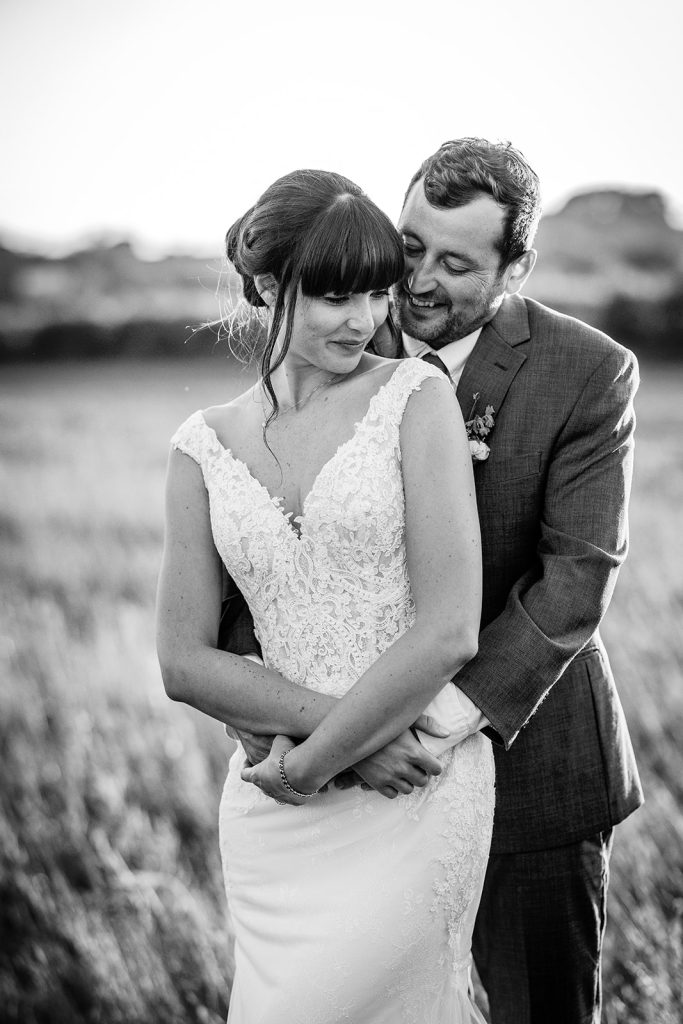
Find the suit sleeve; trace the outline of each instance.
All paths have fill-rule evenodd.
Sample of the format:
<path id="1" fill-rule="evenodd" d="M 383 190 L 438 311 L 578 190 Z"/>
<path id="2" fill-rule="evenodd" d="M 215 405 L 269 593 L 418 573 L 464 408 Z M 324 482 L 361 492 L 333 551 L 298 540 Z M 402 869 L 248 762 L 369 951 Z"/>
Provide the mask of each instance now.
<path id="1" fill-rule="evenodd" d="M 239 655 L 261 654 L 260 646 L 254 635 L 254 623 L 247 604 L 237 586 L 224 569 L 223 576 L 223 598 L 221 608 L 221 614 L 216 647 L 220 650 Z"/>
<path id="2" fill-rule="evenodd" d="M 636 358 L 624 349 L 614 347 L 587 380 L 555 444 L 548 471 L 535 565 L 513 585 L 503 612 L 480 633 L 478 655 L 457 675 L 456 684 L 474 701 L 491 723 L 491 737 L 509 748 L 569 664 L 595 632 L 610 602 L 620 565 L 626 556 L 628 543 L 627 509 L 632 475 L 634 417 L 633 400 L 639 382 Z"/>

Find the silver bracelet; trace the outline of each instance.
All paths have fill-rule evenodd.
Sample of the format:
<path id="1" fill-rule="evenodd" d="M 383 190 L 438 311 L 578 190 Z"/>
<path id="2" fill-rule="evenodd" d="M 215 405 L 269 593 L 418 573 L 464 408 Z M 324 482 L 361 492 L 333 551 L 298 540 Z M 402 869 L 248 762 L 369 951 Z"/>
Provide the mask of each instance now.
<path id="1" fill-rule="evenodd" d="M 287 777 L 284 766 L 284 760 L 287 753 L 289 753 L 292 747 L 281 754 L 279 760 L 279 773 L 283 784 L 288 791 L 297 797 L 306 799 L 316 795 L 317 790 L 311 793 L 304 793 L 297 790 L 291 785 Z"/>

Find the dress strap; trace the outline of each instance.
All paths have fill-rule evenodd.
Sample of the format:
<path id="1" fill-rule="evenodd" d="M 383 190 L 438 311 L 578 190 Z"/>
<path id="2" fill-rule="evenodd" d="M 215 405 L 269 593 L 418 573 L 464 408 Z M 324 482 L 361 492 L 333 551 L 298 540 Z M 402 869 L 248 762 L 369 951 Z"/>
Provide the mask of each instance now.
<path id="1" fill-rule="evenodd" d="M 430 378 L 444 380 L 444 375 L 440 370 L 419 358 L 410 357 L 402 360 L 384 387 L 381 404 L 381 411 L 396 427 L 400 426 L 409 397 L 415 391 L 420 390 L 421 383 Z"/>
<path id="2" fill-rule="evenodd" d="M 211 435 L 203 416 L 202 412 L 198 410 L 182 423 L 173 435 L 170 442 L 172 448 L 180 451 L 192 458 L 198 465 L 203 466 L 208 448 Z"/>

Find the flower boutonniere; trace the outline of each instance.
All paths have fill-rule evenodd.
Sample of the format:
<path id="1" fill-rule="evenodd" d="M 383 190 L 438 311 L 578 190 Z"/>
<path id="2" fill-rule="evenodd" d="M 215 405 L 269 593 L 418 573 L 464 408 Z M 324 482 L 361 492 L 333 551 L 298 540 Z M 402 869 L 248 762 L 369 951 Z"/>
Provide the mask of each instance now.
<path id="1" fill-rule="evenodd" d="M 490 405 L 486 406 L 483 415 L 475 415 L 476 407 L 480 396 L 477 392 L 473 397 L 473 403 L 469 418 L 465 424 L 471 454 L 473 461 L 485 461 L 490 456 L 490 448 L 485 439 L 493 428 L 495 424 L 494 419 L 494 408 Z"/>

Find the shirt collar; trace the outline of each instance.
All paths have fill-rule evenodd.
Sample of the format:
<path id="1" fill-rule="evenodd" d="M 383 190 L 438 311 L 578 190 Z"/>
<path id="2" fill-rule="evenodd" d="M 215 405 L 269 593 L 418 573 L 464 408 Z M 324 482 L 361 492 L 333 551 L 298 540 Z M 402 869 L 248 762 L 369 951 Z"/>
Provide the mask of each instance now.
<path id="1" fill-rule="evenodd" d="M 471 353 L 484 327 L 480 327 L 464 338 L 449 343 L 438 349 L 434 349 L 427 343 L 403 334 L 403 345 L 406 355 L 413 357 L 420 357 L 429 352 L 435 352 L 446 366 L 451 375 L 462 370 L 467 359 Z"/>

